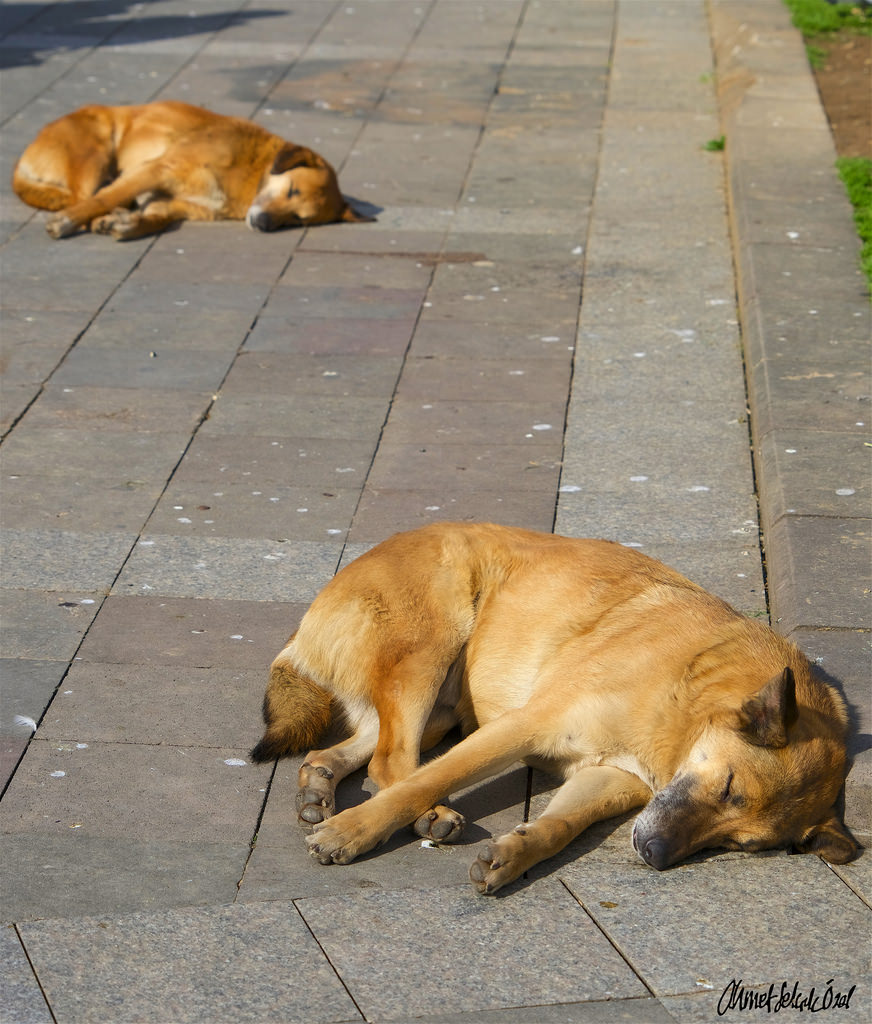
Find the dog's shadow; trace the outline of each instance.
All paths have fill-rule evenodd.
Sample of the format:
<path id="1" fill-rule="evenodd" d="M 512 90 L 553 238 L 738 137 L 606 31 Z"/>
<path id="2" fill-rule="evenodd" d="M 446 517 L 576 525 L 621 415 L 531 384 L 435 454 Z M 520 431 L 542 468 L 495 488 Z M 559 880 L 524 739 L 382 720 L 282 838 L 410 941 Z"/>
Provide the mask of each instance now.
<path id="1" fill-rule="evenodd" d="M 447 801 L 467 819 L 461 838 L 451 846 L 457 850 L 468 850 L 469 864 L 475 859 L 475 848 L 504 834 L 520 822 L 535 819 L 561 783 L 560 779 L 518 763 L 503 772 L 455 794 Z M 632 812 L 595 823 L 557 855 L 539 864 L 503 891 L 508 894 L 536 878 L 551 875 L 608 842 L 625 851 L 628 859 L 636 859 L 631 844 L 631 823 L 639 811 Z M 367 776 L 366 768 L 361 768 L 342 781 L 337 793 L 337 811 L 360 805 L 373 796 L 377 789 Z M 379 857 L 420 841 L 408 827 L 397 830 L 386 842 L 363 855 L 360 860 Z M 459 731 L 453 730 L 437 747 L 421 756 L 422 764 L 434 759 L 460 741 Z M 478 823 L 513 808 L 517 810 L 516 818 L 492 831 Z M 625 827 L 626 837 L 617 835 Z"/>
<path id="2" fill-rule="evenodd" d="M 534 785 L 531 780 L 532 770 L 519 763 L 499 774 L 458 792 L 445 801 L 465 816 L 466 822 L 462 835 L 453 847 L 473 846 L 494 836 L 477 822 L 516 806 L 518 811 L 516 825 L 524 819 L 527 800 Z M 337 812 L 357 806 L 373 797 L 378 788 L 369 780 L 366 766 L 353 773 L 341 782 L 337 790 Z M 422 765 L 440 756 L 461 741 L 459 730 L 452 730 L 444 740 L 421 756 Z M 376 856 L 408 844 L 410 829 L 399 829 L 387 842 L 365 856 Z M 555 779 L 550 781 L 555 787 L 560 782 Z"/>
<path id="3" fill-rule="evenodd" d="M 351 208 L 362 217 L 372 221 L 377 221 L 378 215 L 384 212 L 384 207 L 378 205 L 344 193 L 343 196 Z"/>

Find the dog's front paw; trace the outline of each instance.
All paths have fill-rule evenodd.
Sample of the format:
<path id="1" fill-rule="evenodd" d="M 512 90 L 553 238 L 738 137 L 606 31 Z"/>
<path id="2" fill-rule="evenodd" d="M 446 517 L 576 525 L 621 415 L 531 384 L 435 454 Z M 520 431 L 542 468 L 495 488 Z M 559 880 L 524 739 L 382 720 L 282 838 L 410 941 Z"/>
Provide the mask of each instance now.
<path id="1" fill-rule="evenodd" d="M 484 895 L 491 895 L 520 876 L 529 865 L 523 855 L 525 847 L 523 826 L 519 826 L 515 831 L 494 841 L 482 849 L 469 871 L 469 877 L 478 892 Z"/>
<path id="2" fill-rule="evenodd" d="M 314 826 L 313 833 L 305 837 L 309 854 L 321 864 L 348 864 L 361 854 L 366 852 L 378 844 L 380 837 L 359 820 L 359 808 L 353 808 Z"/>
<path id="3" fill-rule="evenodd" d="M 436 843 L 453 843 L 459 839 L 466 824 L 465 818 L 460 813 L 449 807 L 442 805 L 437 805 L 419 818 L 412 826 L 415 833 L 422 838 L 431 840 Z"/>
<path id="4" fill-rule="evenodd" d="M 135 237 L 138 231 L 141 217 L 138 212 L 122 208 L 117 208 L 110 213 L 95 219 L 91 222 L 90 228 L 93 233 L 110 235 L 117 240 L 123 240 Z"/>
<path id="5" fill-rule="evenodd" d="M 78 230 L 78 227 L 62 210 L 49 218 L 46 222 L 46 230 L 49 235 L 55 239 L 59 239 L 71 236 Z"/>

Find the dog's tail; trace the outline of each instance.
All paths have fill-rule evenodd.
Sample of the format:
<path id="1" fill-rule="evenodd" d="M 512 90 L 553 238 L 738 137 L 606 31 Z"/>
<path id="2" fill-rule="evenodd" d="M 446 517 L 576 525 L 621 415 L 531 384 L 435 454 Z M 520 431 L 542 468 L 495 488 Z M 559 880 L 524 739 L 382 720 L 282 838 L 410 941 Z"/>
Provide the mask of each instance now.
<path id="1" fill-rule="evenodd" d="M 327 692 L 296 670 L 292 663 L 287 648 L 273 662 L 263 704 L 263 713 L 266 729 L 260 741 L 252 750 L 250 755 L 253 761 L 260 763 L 288 755 L 309 752 L 331 722 L 331 697 Z"/>

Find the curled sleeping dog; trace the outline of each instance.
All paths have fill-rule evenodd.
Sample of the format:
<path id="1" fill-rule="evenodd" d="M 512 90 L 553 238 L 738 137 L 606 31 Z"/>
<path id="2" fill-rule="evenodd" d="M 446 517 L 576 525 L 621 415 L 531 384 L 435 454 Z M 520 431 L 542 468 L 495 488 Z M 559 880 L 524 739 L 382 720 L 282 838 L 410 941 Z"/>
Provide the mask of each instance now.
<path id="1" fill-rule="evenodd" d="M 443 802 L 450 794 L 523 761 L 564 779 L 541 816 L 490 843 L 471 866 L 470 877 L 480 893 L 493 893 L 566 845 L 592 823 L 640 807 L 632 842 L 644 861 L 660 870 L 705 847 L 752 851 L 789 845 L 840 864 L 856 856 L 856 845 L 839 820 L 834 806 L 844 779 L 846 714 L 838 694 L 813 675 L 809 662 L 794 645 L 645 554 L 606 541 L 573 539 L 487 524 L 442 523 L 395 535 L 352 562 L 324 587 L 273 664 L 264 700 L 265 733 L 251 754 L 257 762 L 309 750 L 300 772 L 297 806 L 311 855 L 322 864 L 350 862 L 410 823 L 418 835 L 443 843 L 458 839 L 465 820 Z M 361 805 L 335 814 L 336 783 L 366 763 L 379 792 Z M 335 710 L 341 713 L 351 734 L 331 749 L 312 750 Z M 419 756 L 457 724 L 465 737 L 441 756 L 419 768 Z"/>
<path id="2" fill-rule="evenodd" d="M 251 228 L 266 231 L 287 227 L 372 219 L 353 211 L 340 192 L 335 171 L 325 159 L 307 147 L 295 145 L 253 123 L 176 101 L 163 101 L 137 106 L 85 106 L 45 126 L 20 157 L 13 172 L 13 189 L 30 206 L 57 212 L 46 225 L 53 238 L 65 238 L 84 229 L 127 240 L 159 232 L 177 220 L 245 220 Z"/>

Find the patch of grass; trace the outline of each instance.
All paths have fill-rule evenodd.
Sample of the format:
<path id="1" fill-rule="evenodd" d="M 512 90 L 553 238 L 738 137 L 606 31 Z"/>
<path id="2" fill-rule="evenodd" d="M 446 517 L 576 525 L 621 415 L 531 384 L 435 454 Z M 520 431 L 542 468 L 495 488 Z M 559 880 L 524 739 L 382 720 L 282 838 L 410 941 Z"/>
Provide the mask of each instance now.
<path id="1" fill-rule="evenodd" d="M 826 34 L 846 29 L 864 34 L 872 34 L 872 8 L 865 8 L 849 2 L 831 4 L 823 0 L 783 0 L 791 12 L 794 25 L 806 36 Z"/>
<path id="2" fill-rule="evenodd" d="M 723 151 L 725 148 L 725 136 L 719 136 L 721 137 L 711 139 L 704 144 L 703 148 L 707 151 L 713 152 L 718 151 Z"/>
<path id="3" fill-rule="evenodd" d="M 854 158 L 844 157 L 836 161 L 838 170 L 854 208 L 854 218 L 862 244 L 860 262 L 868 282 L 872 297 L 872 160 L 860 157 Z"/>
<path id="4" fill-rule="evenodd" d="M 825 64 L 827 55 L 826 51 L 817 46 L 806 43 L 806 50 L 807 56 L 810 66 L 814 69 L 821 69 Z"/>

